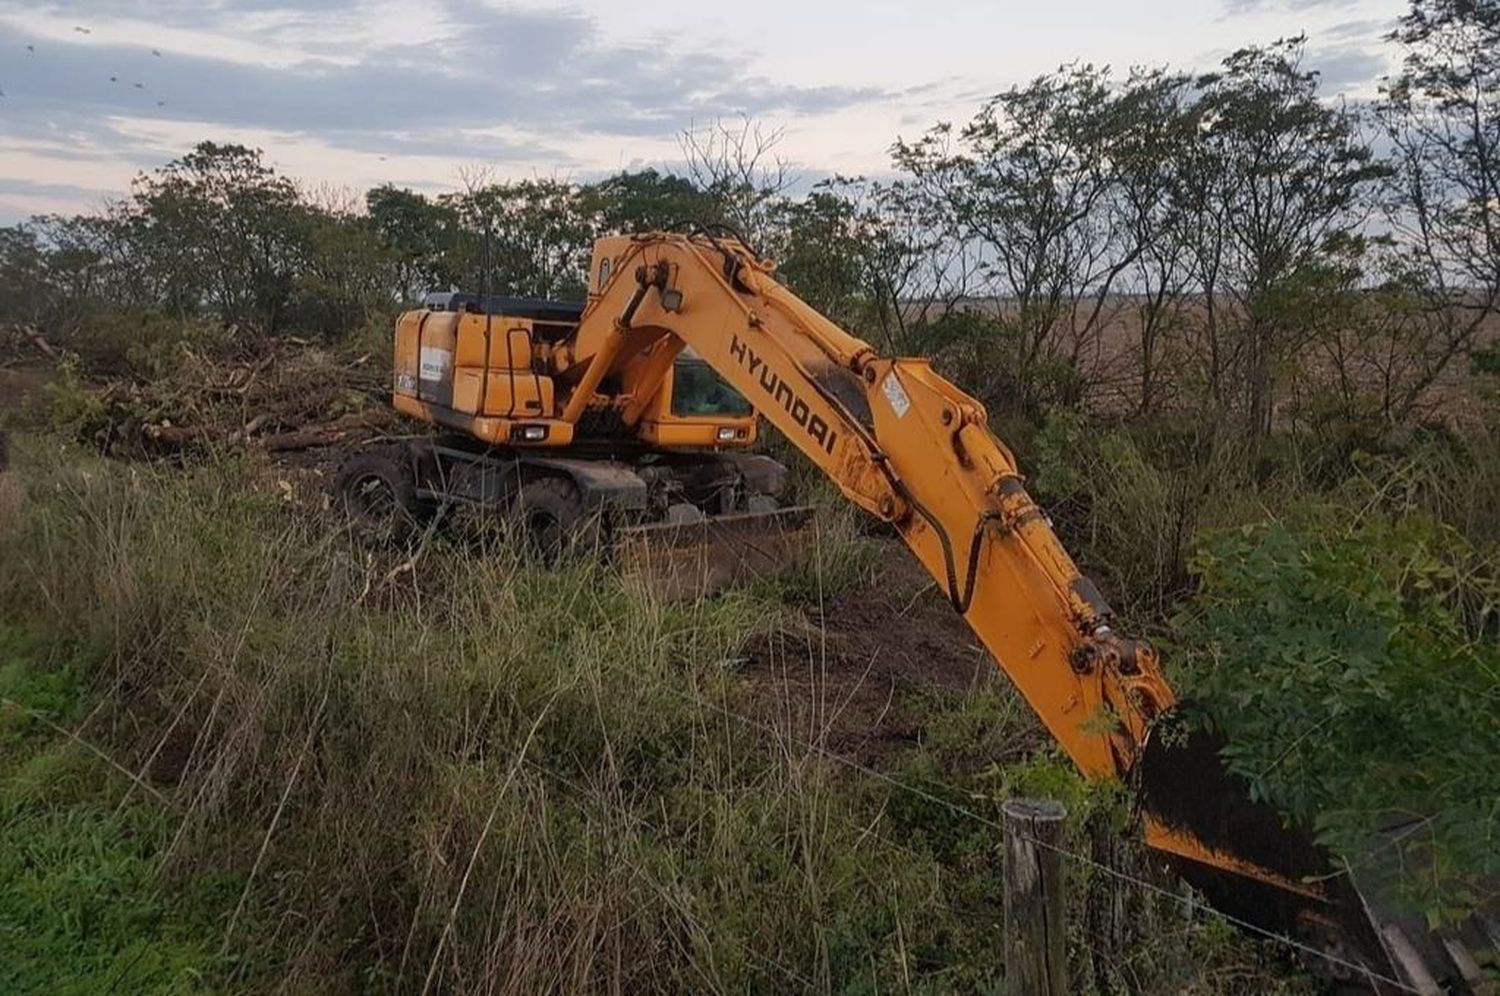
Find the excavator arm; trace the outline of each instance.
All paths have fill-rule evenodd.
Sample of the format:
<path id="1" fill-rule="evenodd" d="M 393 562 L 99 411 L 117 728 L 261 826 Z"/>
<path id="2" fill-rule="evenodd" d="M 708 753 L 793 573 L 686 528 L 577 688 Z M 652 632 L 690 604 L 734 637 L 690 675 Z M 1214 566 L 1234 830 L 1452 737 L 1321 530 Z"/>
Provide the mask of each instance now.
<path id="1" fill-rule="evenodd" d="M 810 307 L 772 276 L 772 268 L 736 239 L 656 233 L 633 237 L 612 266 L 613 277 L 590 299 L 577 337 L 597 344 L 562 416 L 577 419 L 600 384 L 624 359 L 645 354 L 663 371 L 679 350 L 688 345 L 746 398 L 838 486 L 844 496 L 896 530 L 1082 773 L 1091 779 L 1126 778 L 1131 774 L 1156 720 L 1177 704 L 1151 645 L 1118 633 L 1110 607 L 1065 551 L 1046 516 L 1027 493 L 1013 454 L 990 432 L 985 407 L 934 371 L 926 359 L 884 357 Z M 1180 857 L 1315 899 L 1320 889 L 1146 814 L 1147 842 Z"/>
<path id="2" fill-rule="evenodd" d="M 1150 647 L 1115 633 L 1110 609 L 1063 549 L 1045 516 L 1027 494 L 1010 451 L 990 433 L 983 405 L 934 372 L 927 360 L 881 358 L 868 344 L 838 328 L 795 296 L 740 246 L 670 236 L 641 243 L 645 272 L 621 268 L 646 295 L 633 317 L 632 327 L 651 326 L 693 348 L 831 479 L 848 499 L 893 526 L 1008 674 L 1080 770 L 1098 778 L 1125 773 L 1152 718 L 1174 702 Z"/>

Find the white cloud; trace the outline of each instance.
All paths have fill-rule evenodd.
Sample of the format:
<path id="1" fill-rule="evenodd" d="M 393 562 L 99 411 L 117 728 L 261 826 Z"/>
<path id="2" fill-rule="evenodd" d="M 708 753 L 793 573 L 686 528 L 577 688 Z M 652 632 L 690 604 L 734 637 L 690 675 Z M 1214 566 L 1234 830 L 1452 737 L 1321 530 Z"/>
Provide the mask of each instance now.
<path id="1" fill-rule="evenodd" d="M 812 171 L 879 171 L 898 132 L 909 136 L 938 119 L 966 119 L 983 97 L 1075 58 L 1123 68 L 1143 62 L 1201 69 L 1228 49 L 1306 30 L 1312 37 L 1310 66 L 1326 59 L 1330 79 L 1351 87 L 1376 64 L 1372 51 L 1402 0 L 1232 1 L 1246 12 L 1226 19 L 1223 8 L 1193 0 L 1158 0 L 1150 7 L 1103 0 L 1068 0 L 1020 6 L 977 0 L 824 0 L 761 0 L 751 16 L 743 6 L 703 5 L 688 12 L 650 0 L 585 0 L 566 8 L 452 0 L 154 0 L 147 15 L 135 0 L 87 0 L 67 5 L 0 0 L 0 180 L 72 177 L 82 188 L 124 190 L 133 174 L 180 154 L 201 138 L 261 144 L 275 163 L 311 181 L 359 185 L 396 178 L 445 185 L 463 163 L 488 162 L 502 175 L 581 175 L 676 157 L 675 134 L 691 121 L 744 112 L 787 126 L 782 154 Z"/>

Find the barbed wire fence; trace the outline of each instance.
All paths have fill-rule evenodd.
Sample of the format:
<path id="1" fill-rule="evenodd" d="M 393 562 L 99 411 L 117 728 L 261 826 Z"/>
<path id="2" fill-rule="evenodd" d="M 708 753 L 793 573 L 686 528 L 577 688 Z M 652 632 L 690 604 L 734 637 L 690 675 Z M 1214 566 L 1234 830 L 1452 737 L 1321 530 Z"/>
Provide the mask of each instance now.
<path id="1" fill-rule="evenodd" d="M 1116 882 L 1168 900 L 1204 917 L 1217 920 L 1303 956 L 1323 962 L 1327 966 L 1397 991 L 1423 996 L 1422 991 L 1404 982 L 1286 935 L 1224 912 L 1191 895 L 1170 889 L 1062 846 L 1027 835 L 1024 839 L 1035 845 L 1056 853 L 1064 860 L 1106 876 Z M 797 736 L 772 724 L 744 714 L 669 684 L 663 684 L 664 689 L 687 704 L 717 713 L 747 728 L 783 740 L 865 777 L 944 809 L 955 815 L 1001 834 L 1005 830 L 1002 822 L 922 787 L 905 781 L 822 744 Z"/>

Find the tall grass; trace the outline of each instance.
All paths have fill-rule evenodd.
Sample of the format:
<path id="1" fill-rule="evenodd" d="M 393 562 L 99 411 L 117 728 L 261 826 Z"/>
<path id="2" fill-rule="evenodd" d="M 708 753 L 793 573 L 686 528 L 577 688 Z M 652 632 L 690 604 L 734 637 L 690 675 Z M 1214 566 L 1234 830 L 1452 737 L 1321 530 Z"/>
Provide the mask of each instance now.
<path id="1" fill-rule="evenodd" d="M 104 464 L 47 468 L 31 459 L 27 495 L 0 546 L 6 567 L 0 589 L 7 613 L 69 645 L 93 649 L 87 682 L 103 699 L 79 735 L 110 745 L 118 764 L 167 795 L 175 824 L 166 852 L 166 873 L 181 880 L 204 868 L 235 868 L 245 883 L 221 926 L 223 948 L 240 952 L 239 981 L 414 991 L 513 992 L 782 990 L 788 982 L 825 991 L 853 977 L 889 982 L 910 973 L 909 953 L 871 960 L 869 953 L 923 937 L 937 893 L 936 875 L 870 837 L 824 763 L 790 750 L 767 750 L 720 711 L 734 680 L 720 669 L 768 608 L 745 594 L 689 605 L 662 604 L 584 562 L 542 572 L 507 551 L 430 546 L 414 566 L 367 550 L 261 492 L 253 465 L 222 464 L 179 475 Z"/>
<path id="2" fill-rule="evenodd" d="M 66 666 L 86 705 L 58 726 L 108 774 L 115 813 L 148 809 L 160 831 L 146 855 L 159 895 L 195 895 L 193 883 L 217 882 L 191 951 L 213 970 L 204 987 L 247 992 L 613 993 L 736 992 L 991 992 L 1000 980 L 996 842 L 991 828 L 878 782 L 863 782 L 805 743 L 807 731 L 742 725 L 744 678 L 725 666 L 748 636 L 786 611 L 772 585 L 691 604 L 664 604 L 589 561 L 543 570 L 501 545 L 480 551 L 434 539 L 416 553 L 372 550 L 339 533 L 323 515 L 288 504 L 256 462 L 211 462 L 182 473 L 87 459 L 34 441 L 17 453 L 21 487 L 0 527 L 0 614 L 35 637 L 39 667 Z M 965 807 L 993 808 L 1010 780 L 974 774 L 974 744 L 1000 735 L 1012 702 L 978 714 L 957 700 L 934 708 L 932 745 L 901 776 L 953 782 L 940 790 Z M 1180 919 L 1159 932 L 1174 942 L 1144 960 L 1121 942 L 1141 992 L 1229 976 L 1243 992 L 1275 986 L 1256 954 Z M 5 812 L 5 827 L 42 826 L 55 810 L 32 794 Z M 1091 938 L 1082 899 L 1074 906 L 1081 992 L 1092 985 Z M 831 551 L 828 571 L 792 587 L 817 589 L 869 557 Z"/>

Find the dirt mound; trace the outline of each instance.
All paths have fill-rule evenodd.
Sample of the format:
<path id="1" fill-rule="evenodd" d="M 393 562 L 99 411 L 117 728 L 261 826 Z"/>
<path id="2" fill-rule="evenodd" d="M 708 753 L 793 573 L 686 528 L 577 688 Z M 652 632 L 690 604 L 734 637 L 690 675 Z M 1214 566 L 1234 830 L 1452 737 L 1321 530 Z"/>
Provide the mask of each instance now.
<path id="1" fill-rule="evenodd" d="M 929 691 L 969 692 L 996 678 L 994 662 L 916 562 L 898 542 L 884 542 L 873 582 L 840 592 L 819 608 L 804 609 L 803 619 L 752 640 L 745 652 L 754 708 L 760 719 L 785 732 L 790 739 L 813 743 L 868 764 L 880 765 L 903 747 L 921 740 L 923 717 L 912 701 L 914 693 Z"/>

